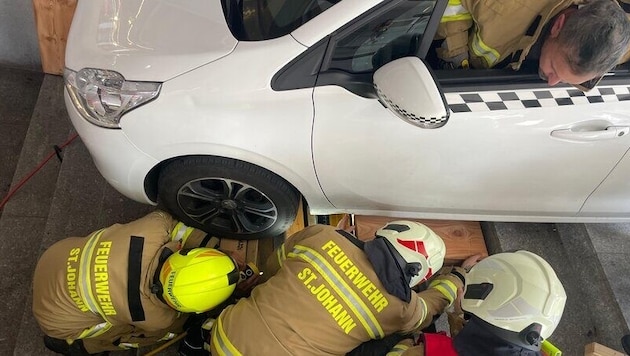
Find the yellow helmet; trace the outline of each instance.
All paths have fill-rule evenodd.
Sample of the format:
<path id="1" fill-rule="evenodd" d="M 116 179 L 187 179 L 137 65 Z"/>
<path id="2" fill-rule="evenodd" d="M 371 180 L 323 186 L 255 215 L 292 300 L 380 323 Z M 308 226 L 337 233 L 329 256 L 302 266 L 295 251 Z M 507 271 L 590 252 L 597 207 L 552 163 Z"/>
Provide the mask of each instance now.
<path id="1" fill-rule="evenodd" d="M 238 267 L 231 257 L 218 250 L 210 248 L 196 248 L 185 250 L 181 250 L 168 257 L 162 266 L 159 276 L 159 280 L 162 286 L 162 299 L 171 307 L 179 311 L 188 313 L 192 312 L 199 313 L 210 310 L 229 298 L 233 292 L 239 277 L 239 271 Z"/>

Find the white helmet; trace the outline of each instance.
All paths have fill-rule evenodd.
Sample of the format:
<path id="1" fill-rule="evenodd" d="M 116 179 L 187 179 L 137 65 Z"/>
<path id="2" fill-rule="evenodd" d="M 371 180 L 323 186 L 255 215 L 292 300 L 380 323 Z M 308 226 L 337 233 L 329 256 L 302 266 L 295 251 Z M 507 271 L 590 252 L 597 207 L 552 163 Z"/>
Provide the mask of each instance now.
<path id="1" fill-rule="evenodd" d="M 446 251 L 445 245 L 442 239 L 434 232 L 429 228 L 423 224 L 411 221 L 394 221 L 387 224 L 376 232 L 376 236 L 385 238 L 390 243 L 406 262 L 408 266 L 400 266 L 406 269 L 404 272 L 412 276 L 408 286 L 413 287 L 429 278 L 442 267 Z"/>
<path id="2" fill-rule="evenodd" d="M 503 330 L 494 330 L 503 337 L 515 338 L 518 342 L 533 346 L 539 342 L 541 336 L 544 340 L 551 335 L 559 323 L 563 312 L 566 300 L 566 294 L 562 284 L 552 268 L 546 261 L 536 254 L 526 251 L 517 251 L 492 255 L 482 260 L 474 266 L 466 276 L 466 283 L 464 296 L 462 300 L 462 309 L 497 328 Z"/>

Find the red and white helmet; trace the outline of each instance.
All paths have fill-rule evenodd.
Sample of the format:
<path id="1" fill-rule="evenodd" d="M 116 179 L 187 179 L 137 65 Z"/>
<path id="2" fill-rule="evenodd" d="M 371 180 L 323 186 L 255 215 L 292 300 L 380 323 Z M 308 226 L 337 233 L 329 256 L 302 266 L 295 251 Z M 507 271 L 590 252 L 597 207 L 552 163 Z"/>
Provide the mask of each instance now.
<path id="1" fill-rule="evenodd" d="M 444 259 L 446 251 L 445 245 L 442 239 L 428 227 L 418 222 L 401 220 L 390 222 L 376 232 L 376 236 L 386 238 L 405 261 L 408 267 L 417 267 L 417 274 L 411 277 L 409 286 L 412 287 L 428 279 L 443 266 Z"/>

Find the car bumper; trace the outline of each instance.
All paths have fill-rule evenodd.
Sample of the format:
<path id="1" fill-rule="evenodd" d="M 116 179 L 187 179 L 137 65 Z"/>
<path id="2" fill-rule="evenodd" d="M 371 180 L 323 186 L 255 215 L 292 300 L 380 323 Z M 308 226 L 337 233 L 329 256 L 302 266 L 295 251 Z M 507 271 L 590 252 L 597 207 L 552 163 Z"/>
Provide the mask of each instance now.
<path id="1" fill-rule="evenodd" d="M 147 204 L 156 204 L 147 195 L 144 188 L 144 180 L 151 169 L 158 164 L 158 161 L 140 150 L 130 142 L 124 132 L 118 129 L 105 129 L 92 124 L 85 120 L 75 108 L 66 90 L 64 90 L 64 99 L 70 120 L 90 153 L 97 168 L 106 181 L 122 194 L 136 201 Z"/>

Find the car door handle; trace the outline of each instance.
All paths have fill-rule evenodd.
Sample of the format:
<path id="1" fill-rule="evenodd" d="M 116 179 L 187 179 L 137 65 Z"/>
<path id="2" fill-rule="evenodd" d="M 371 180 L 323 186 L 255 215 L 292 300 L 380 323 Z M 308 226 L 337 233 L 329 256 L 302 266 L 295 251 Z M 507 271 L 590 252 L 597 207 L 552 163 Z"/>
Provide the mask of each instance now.
<path id="1" fill-rule="evenodd" d="M 551 136 L 555 138 L 573 141 L 586 142 L 604 140 L 611 139 L 624 136 L 630 133 L 630 127 L 626 126 L 609 126 L 602 130 L 581 130 L 565 129 L 555 130 L 551 132 Z"/>

